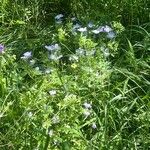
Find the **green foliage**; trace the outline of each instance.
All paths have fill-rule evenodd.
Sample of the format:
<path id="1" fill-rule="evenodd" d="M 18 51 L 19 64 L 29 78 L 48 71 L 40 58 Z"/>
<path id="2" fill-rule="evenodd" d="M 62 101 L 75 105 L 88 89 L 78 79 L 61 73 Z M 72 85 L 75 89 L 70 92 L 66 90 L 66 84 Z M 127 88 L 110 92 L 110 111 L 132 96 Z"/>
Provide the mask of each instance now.
<path id="1" fill-rule="evenodd" d="M 14 0 L 0 0 L 0 46 L 4 45 L 4 51 L 0 50 L 0 149 L 4 150 L 29 149 L 33 150 L 37 149 L 42 150 L 99 150 L 141 149 L 148 150 L 150 143 L 149 124 L 150 126 L 150 115 L 149 111 L 150 107 L 150 83 L 149 79 L 150 73 L 150 39 L 148 18 L 149 20 L 148 5 L 149 1 L 145 0 L 108 1 L 98 0 L 91 1 L 83 0 L 24 0 L 20 1 Z M 55 22 L 54 16 L 61 13 L 65 16 L 59 23 Z M 107 31 L 96 34 L 92 31 L 99 29 L 105 29 L 107 24 Z M 86 27 L 90 21 L 93 21 L 95 27 Z M 81 28 L 75 28 L 76 23 L 81 23 Z M 78 20 L 72 21 L 71 16 L 76 16 Z M 110 38 L 107 33 L 111 33 Z"/>

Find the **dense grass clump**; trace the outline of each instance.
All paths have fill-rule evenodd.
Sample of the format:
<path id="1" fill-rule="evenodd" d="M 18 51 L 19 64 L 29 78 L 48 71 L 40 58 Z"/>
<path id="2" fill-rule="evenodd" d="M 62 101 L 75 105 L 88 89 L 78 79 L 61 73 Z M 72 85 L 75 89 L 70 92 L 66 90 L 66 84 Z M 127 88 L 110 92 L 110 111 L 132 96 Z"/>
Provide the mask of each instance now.
<path id="1" fill-rule="evenodd" d="M 118 150 L 137 149 L 149 150 L 150 141 L 150 59 L 149 8 L 149 1 L 144 0 L 122 1 L 100 1 L 56 0 L 51 1 L 43 0 L 29 0 L 23 1 L 1 0 L 0 5 L 0 149 L 5 150 L 60 150 Z"/>

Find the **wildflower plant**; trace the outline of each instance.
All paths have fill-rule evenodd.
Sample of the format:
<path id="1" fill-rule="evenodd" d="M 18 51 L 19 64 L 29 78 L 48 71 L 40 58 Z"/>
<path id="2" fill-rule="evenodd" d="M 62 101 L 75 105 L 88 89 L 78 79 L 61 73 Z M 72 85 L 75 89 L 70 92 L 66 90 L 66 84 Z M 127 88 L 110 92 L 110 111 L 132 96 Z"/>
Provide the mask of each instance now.
<path id="1" fill-rule="evenodd" d="M 27 35 L 21 42 L 20 37 L 14 41 L 10 42 L 12 35 L 10 33 L 10 38 L 0 37 L 0 40 L 6 41 L 5 47 L 0 43 L 0 117 L 2 124 L 0 124 L 1 133 L 0 142 L 1 149 L 39 149 L 43 150 L 54 149 L 72 149 L 76 150 L 93 149 L 97 150 L 102 149 L 146 149 L 149 145 L 149 123 L 148 116 L 149 92 L 148 94 L 149 84 L 149 68 L 148 59 L 145 58 L 148 53 L 148 40 L 149 34 L 143 30 L 147 37 L 142 42 L 146 42 L 146 47 L 143 55 L 137 58 L 136 51 L 136 47 L 142 54 L 143 47 L 138 43 L 140 45 L 133 45 L 128 39 L 128 49 L 124 49 L 122 56 L 118 59 L 118 53 L 121 53 L 120 38 L 122 32 L 125 31 L 123 26 L 118 22 L 100 22 L 85 20 L 82 22 L 75 17 L 71 18 L 67 15 L 59 14 L 53 17 L 54 22 L 54 26 L 43 31 L 36 33 L 37 35 L 30 38 Z M 31 20 L 27 14 L 26 21 Z M 24 41 L 26 46 L 22 47 L 22 41 Z M 27 25 L 23 24 L 21 29 Z M 46 34 L 44 39 L 42 33 Z M 18 55 L 16 50 L 20 51 Z M 14 35 L 17 33 L 16 29 Z M 24 37 L 23 34 L 19 35 Z"/>

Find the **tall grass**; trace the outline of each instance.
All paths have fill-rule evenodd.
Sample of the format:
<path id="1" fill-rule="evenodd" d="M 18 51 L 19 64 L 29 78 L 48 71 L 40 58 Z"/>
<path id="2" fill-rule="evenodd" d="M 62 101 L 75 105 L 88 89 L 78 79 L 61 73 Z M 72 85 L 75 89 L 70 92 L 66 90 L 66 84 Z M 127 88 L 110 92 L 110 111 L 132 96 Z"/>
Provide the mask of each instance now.
<path id="1" fill-rule="evenodd" d="M 0 50 L 0 149 L 4 150 L 29 149 L 33 150 L 37 149 L 42 150 L 60 149 L 65 150 L 102 150 L 139 149 L 148 150 L 150 143 L 150 132 L 149 134 L 150 116 L 150 60 L 149 55 L 150 51 L 149 16 L 149 1 L 145 0 L 121 1 L 102 1 L 55 0 L 51 1 L 45 0 L 25 0 L 21 1 L 13 0 L 0 0 L 0 46 L 4 45 L 4 51 Z M 109 25 L 115 33 L 115 37 L 111 38 L 107 38 L 107 33 L 95 34 L 92 31 L 100 26 Z M 73 31 L 74 23 L 78 23 L 84 28 L 91 20 L 94 24 L 93 29 L 88 28 L 88 32 Z M 54 17 L 60 13 L 64 14 L 64 20 L 58 25 Z M 70 18 L 77 17 L 76 22 Z M 50 50 L 54 48 L 56 45 L 56 51 Z"/>

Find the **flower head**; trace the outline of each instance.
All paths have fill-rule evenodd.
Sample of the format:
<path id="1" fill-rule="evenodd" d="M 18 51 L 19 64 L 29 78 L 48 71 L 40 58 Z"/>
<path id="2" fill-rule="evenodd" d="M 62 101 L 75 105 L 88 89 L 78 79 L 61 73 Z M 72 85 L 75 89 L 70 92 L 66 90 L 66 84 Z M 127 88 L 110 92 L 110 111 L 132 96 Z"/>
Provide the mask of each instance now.
<path id="1" fill-rule="evenodd" d="M 93 22 L 89 22 L 87 26 L 89 27 L 87 28 L 93 28 L 94 26 Z"/>
<path id="2" fill-rule="evenodd" d="M 96 129 L 97 128 L 96 123 L 93 123 L 92 126 L 93 129 Z"/>
<path id="3" fill-rule="evenodd" d="M 94 56 L 96 54 L 96 50 L 92 50 L 90 51 L 86 51 L 86 56 Z"/>
<path id="4" fill-rule="evenodd" d="M 74 25 L 73 24 L 73 29 L 77 29 L 81 28 L 81 25 L 77 23 Z"/>
<path id="5" fill-rule="evenodd" d="M 83 113 L 86 119 L 89 115 L 90 117 L 91 112 L 90 114 L 90 111 L 86 110 L 85 109 Z"/>
<path id="6" fill-rule="evenodd" d="M 55 16 L 55 20 L 57 24 L 61 24 L 62 22 L 62 20 L 64 16 L 61 14 L 57 14 L 59 15 Z"/>
<path id="7" fill-rule="evenodd" d="M 22 59 L 26 60 L 32 57 L 32 52 L 30 51 L 26 52 L 25 52 L 21 58 Z"/>
<path id="8" fill-rule="evenodd" d="M 112 28 L 107 25 L 103 27 L 103 31 L 108 33 L 109 32 L 113 31 L 112 30 Z"/>
<path id="9" fill-rule="evenodd" d="M 30 119 L 33 115 L 33 113 L 31 112 L 30 113 L 29 111 L 28 116 Z"/>
<path id="10" fill-rule="evenodd" d="M 94 30 L 91 31 L 95 34 L 99 34 L 100 32 L 104 32 L 108 33 L 112 31 L 112 28 L 107 25 L 105 26 L 101 26 Z"/>
<path id="11" fill-rule="evenodd" d="M 29 64 L 33 66 L 34 65 L 36 61 L 33 59 L 29 61 L 31 63 Z"/>
<path id="12" fill-rule="evenodd" d="M 76 54 L 79 56 L 85 56 L 86 52 L 84 49 L 80 48 L 76 49 Z"/>
<path id="13" fill-rule="evenodd" d="M 115 34 L 112 30 L 110 33 L 109 31 L 106 37 L 110 39 L 116 38 L 115 37 L 116 35 Z"/>
<path id="14" fill-rule="evenodd" d="M 85 27 L 83 28 L 79 28 L 78 31 L 81 32 L 86 32 L 87 30 L 87 28 Z"/>
<path id="15" fill-rule="evenodd" d="M 78 19 L 76 17 L 72 17 L 71 19 L 72 21 L 76 21 Z"/>
<path id="16" fill-rule="evenodd" d="M 74 55 L 70 55 L 69 60 L 72 61 L 77 61 L 78 63 L 78 58 L 79 60 L 78 56 Z"/>
<path id="17" fill-rule="evenodd" d="M 101 49 L 105 57 L 108 57 L 110 54 L 109 49 L 105 47 L 102 46 Z"/>
<path id="18" fill-rule="evenodd" d="M 87 109 L 91 109 L 92 107 L 93 106 L 89 103 L 86 102 L 82 105 Z"/>
<path id="19" fill-rule="evenodd" d="M 54 51 L 62 49 L 61 48 L 58 44 L 54 44 L 54 45 L 45 46 L 45 48 L 49 51 Z"/>
<path id="20" fill-rule="evenodd" d="M 52 72 L 52 70 L 48 68 L 45 70 L 45 74 L 48 74 Z"/>
<path id="21" fill-rule="evenodd" d="M 4 53 L 4 47 L 1 43 L 0 46 L 0 53 Z"/>
<path id="22" fill-rule="evenodd" d="M 55 16 L 55 20 L 59 20 L 63 18 L 65 16 L 61 14 L 59 14 Z"/>
<path id="23" fill-rule="evenodd" d="M 51 90 L 50 89 L 49 94 L 52 96 L 56 95 L 56 90 Z"/>
<path id="24" fill-rule="evenodd" d="M 96 29 L 91 31 L 95 34 L 99 34 L 100 33 L 99 29 Z"/>
<path id="25" fill-rule="evenodd" d="M 55 124 L 59 123 L 60 121 L 59 116 L 58 115 L 54 115 L 52 119 L 52 123 Z"/>
<path id="26" fill-rule="evenodd" d="M 62 59 L 62 55 L 55 54 L 51 54 L 50 56 L 49 54 L 49 59 L 56 61 L 60 59 L 61 57 Z"/>
<path id="27" fill-rule="evenodd" d="M 48 133 L 49 136 L 51 137 L 53 134 L 53 130 L 50 130 Z"/>

